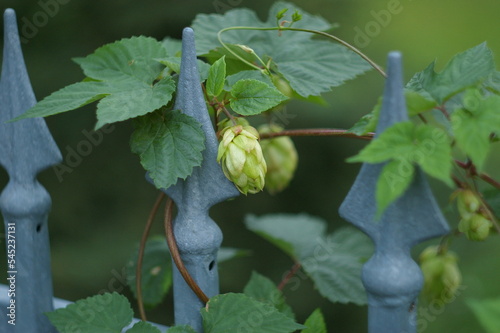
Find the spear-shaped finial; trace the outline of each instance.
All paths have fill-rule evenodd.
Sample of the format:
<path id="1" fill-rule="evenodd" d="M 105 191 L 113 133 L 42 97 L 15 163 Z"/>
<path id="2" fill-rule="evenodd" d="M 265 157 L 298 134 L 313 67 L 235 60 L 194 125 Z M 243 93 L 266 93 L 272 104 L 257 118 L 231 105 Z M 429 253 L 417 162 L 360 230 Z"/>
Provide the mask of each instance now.
<path id="1" fill-rule="evenodd" d="M 222 234 L 219 228 L 208 214 L 210 207 L 229 198 L 236 197 L 239 193 L 235 186 L 225 177 L 220 166 L 216 161 L 218 144 L 208 112 L 201 87 L 199 74 L 197 66 L 194 33 L 191 28 L 185 28 L 183 32 L 183 40 L 181 64 L 181 71 L 178 84 L 175 108 L 190 116 L 194 117 L 201 125 L 205 136 L 205 147 L 202 165 L 195 168 L 190 176 L 185 180 L 180 179 L 174 186 L 164 190 L 175 202 L 178 208 L 178 213 L 174 222 L 174 232 L 179 251 L 186 267 L 191 276 L 206 295 L 211 297 L 219 293 L 217 265 L 217 252 L 222 241 Z M 203 332 L 200 313 L 203 304 L 192 291 L 174 265 L 174 280 L 175 320 L 176 324 L 189 324 L 199 332 Z"/>
<path id="2" fill-rule="evenodd" d="M 4 52 L 0 88 L 0 165 L 6 169 L 10 179 L 7 186 L 0 195 L 0 207 L 4 220 L 7 235 L 12 234 L 15 238 L 16 251 L 14 261 L 7 268 L 9 277 L 15 280 L 15 325 L 7 324 L 8 332 L 33 333 L 34 332 L 56 332 L 43 313 L 53 309 L 49 242 L 47 220 L 47 215 L 51 205 L 51 200 L 49 195 L 36 179 L 37 173 L 60 162 L 62 157 L 47 128 L 44 120 L 40 118 L 27 119 L 12 123 L 5 123 L 9 120 L 22 114 L 36 103 L 23 58 L 14 10 L 8 8 L 4 14 Z M 11 317 L 3 315 L 2 322 Z"/>
<path id="3" fill-rule="evenodd" d="M 364 231 L 374 241 L 376 248 L 375 255 L 363 266 L 362 279 L 368 294 L 369 306 L 369 333 L 410 333 L 416 331 L 416 310 L 415 302 L 423 284 L 422 274 L 418 266 L 411 257 L 410 252 L 411 247 L 422 241 L 449 233 L 449 228 L 436 202 L 423 173 L 418 167 L 413 180 L 406 192 L 386 209 L 380 220 L 376 219 L 376 201 L 375 197 L 377 180 L 385 163 L 375 164 L 364 163 L 351 189 L 339 210 L 341 216 Z M 388 72 L 377 131 L 377 136 L 388 127 L 398 122 L 408 120 L 402 82 L 401 53 L 393 52 L 388 55 Z"/>

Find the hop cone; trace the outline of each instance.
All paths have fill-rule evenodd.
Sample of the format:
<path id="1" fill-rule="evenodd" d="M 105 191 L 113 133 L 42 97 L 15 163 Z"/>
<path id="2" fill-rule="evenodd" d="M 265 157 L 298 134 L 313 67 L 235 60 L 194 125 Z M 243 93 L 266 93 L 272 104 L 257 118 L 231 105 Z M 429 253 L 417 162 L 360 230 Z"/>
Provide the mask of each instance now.
<path id="1" fill-rule="evenodd" d="M 438 253 L 438 246 L 430 246 L 424 250 L 420 256 L 420 266 L 424 276 L 424 284 L 423 293 L 430 301 L 435 300 L 447 303 L 452 299 L 458 288 L 461 282 L 461 275 L 457 263 L 458 260 L 456 255 L 450 251 L 443 253 Z"/>
<path id="2" fill-rule="evenodd" d="M 267 170 L 267 166 L 263 156 L 261 147 L 259 143 L 259 135 L 256 129 L 249 125 L 245 125 L 246 121 L 239 120 L 237 125 L 224 128 L 221 132 L 222 139 L 219 145 L 217 160 L 222 166 L 223 171 L 227 178 L 233 182 L 241 193 L 245 194 L 250 193 L 254 194 L 262 190 L 265 184 L 265 175 Z"/>
<path id="3" fill-rule="evenodd" d="M 469 217 L 463 219 L 459 222 L 458 229 L 459 231 L 464 233 L 469 240 L 476 241 L 480 241 L 485 240 L 488 236 L 493 223 L 481 213 L 476 213 Z"/>
<path id="4" fill-rule="evenodd" d="M 286 188 L 293 177 L 298 161 L 298 155 L 292 140 L 289 137 L 284 136 L 263 140 L 261 144 L 264 157 L 266 161 L 268 170 L 266 174 L 266 189 L 273 194 L 281 191 Z M 259 128 L 259 132 L 262 134 L 283 131 L 281 127 L 274 125 L 264 125 Z"/>

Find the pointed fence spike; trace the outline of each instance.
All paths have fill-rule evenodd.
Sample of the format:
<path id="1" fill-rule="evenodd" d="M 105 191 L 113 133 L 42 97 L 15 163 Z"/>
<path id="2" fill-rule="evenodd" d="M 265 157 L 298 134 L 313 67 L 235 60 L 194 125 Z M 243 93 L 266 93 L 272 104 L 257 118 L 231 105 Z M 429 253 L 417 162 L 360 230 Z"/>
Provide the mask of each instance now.
<path id="1" fill-rule="evenodd" d="M 385 163 L 373 164 L 364 163 L 351 189 L 339 210 L 341 216 L 364 231 L 374 241 L 376 248 L 375 253 L 363 268 L 362 279 L 368 295 L 369 307 L 369 333 L 397 333 L 404 332 L 411 333 L 416 331 L 416 301 L 423 284 L 423 277 L 418 265 L 412 259 L 410 253 L 411 247 L 425 240 L 444 235 L 449 232 L 449 228 L 434 198 L 423 172 L 418 167 L 411 184 L 404 194 L 387 208 L 379 220 L 376 219 L 376 201 L 375 197 L 377 180 Z M 408 119 L 403 89 L 401 55 L 395 51 L 388 55 L 388 72 L 377 131 L 378 135 L 389 126 Z"/>
<path id="2" fill-rule="evenodd" d="M 15 237 L 16 253 L 13 264 L 7 267 L 9 277 L 15 280 L 16 293 L 14 298 L 16 306 L 15 326 L 8 324 L 8 332 L 34 333 L 39 332 L 56 332 L 54 328 L 43 313 L 53 310 L 51 269 L 47 217 L 51 204 L 50 196 L 36 179 L 37 173 L 62 161 L 61 155 L 42 118 L 27 119 L 11 123 L 5 123 L 11 119 L 22 114 L 36 103 L 23 58 L 14 10 L 8 8 L 4 14 L 4 52 L 0 85 L 0 165 L 6 169 L 9 175 L 9 183 L 0 195 L 0 207 L 4 219 L 6 239 L 11 235 Z M 8 317 L 4 310 L 2 322 Z"/>
<path id="3" fill-rule="evenodd" d="M 163 190 L 176 202 L 178 213 L 174 221 L 174 231 L 178 247 L 184 263 L 190 274 L 207 296 L 211 297 L 219 293 L 217 265 L 217 252 L 222 241 L 222 234 L 216 223 L 209 217 L 208 212 L 211 206 L 225 200 L 239 195 L 239 191 L 224 175 L 220 166 L 216 161 L 218 144 L 202 92 L 197 64 L 194 33 L 190 27 L 183 30 L 182 47 L 181 70 L 178 84 L 175 108 L 190 116 L 194 117 L 201 125 L 205 136 L 205 149 L 203 153 L 203 161 L 201 166 L 194 168 L 193 173 L 185 180 L 180 179 L 174 186 Z M 203 332 L 200 313 L 203 304 L 191 290 L 174 265 L 174 308 L 176 325 L 189 324 L 198 332 Z"/>

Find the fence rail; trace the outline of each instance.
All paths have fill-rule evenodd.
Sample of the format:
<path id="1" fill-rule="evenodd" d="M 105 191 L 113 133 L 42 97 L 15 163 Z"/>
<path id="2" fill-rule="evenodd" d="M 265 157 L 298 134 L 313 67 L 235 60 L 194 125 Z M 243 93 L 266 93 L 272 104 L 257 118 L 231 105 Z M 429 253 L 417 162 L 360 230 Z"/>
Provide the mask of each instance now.
<path id="1" fill-rule="evenodd" d="M 50 196 L 36 179 L 37 172 L 61 162 L 61 155 L 42 118 L 38 118 L 9 123 L 7 121 L 23 113 L 36 103 L 22 55 L 14 10 L 8 9 L 4 15 L 4 54 L 0 84 L 0 163 L 8 172 L 10 180 L 0 197 L 0 204 L 7 236 L 11 227 L 15 228 L 15 258 L 9 262 L 7 269 L 11 284 L 0 286 L 0 332 L 44 333 L 57 332 L 42 313 L 67 305 L 71 302 L 53 298 L 47 218 L 51 205 Z M 362 278 L 369 300 L 369 333 L 411 333 L 416 331 L 416 300 L 423 283 L 421 271 L 410 255 L 411 247 L 424 240 L 446 234 L 449 228 L 438 207 L 422 172 L 418 172 L 406 193 L 390 206 L 378 221 L 376 217 L 375 185 L 384 164 L 364 164 L 354 184 L 340 208 L 341 216 L 355 225 L 371 237 L 376 246 L 375 255 L 364 265 Z M 164 190 L 177 204 L 179 212 L 175 220 L 175 233 L 181 256 L 190 274 L 208 297 L 218 294 L 218 278 L 216 256 L 222 240 L 222 232 L 207 213 L 212 205 L 238 195 L 238 191 L 225 177 L 216 162 L 217 142 L 199 83 L 193 30 L 186 28 L 183 34 L 183 47 L 181 69 L 175 107 L 199 120 L 205 135 L 204 161 L 201 167 L 196 168 L 191 176 Z M 395 51 L 388 56 L 388 74 L 377 133 L 397 122 L 407 120 L 402 82 L 401 55 Z M 174 307 L 176 324 L 189 324 L 199 332 L 203 332 L 199 310 L 203 305 L 186 283 L 178 270 L 174 267 Z M 9 323 L 9 306 L 13 301 L 15 326 Z M 8 295 L 13 286 L 15 290 L 15 298 Z M 157 325 L 164 330 L 168 327 Z"/>

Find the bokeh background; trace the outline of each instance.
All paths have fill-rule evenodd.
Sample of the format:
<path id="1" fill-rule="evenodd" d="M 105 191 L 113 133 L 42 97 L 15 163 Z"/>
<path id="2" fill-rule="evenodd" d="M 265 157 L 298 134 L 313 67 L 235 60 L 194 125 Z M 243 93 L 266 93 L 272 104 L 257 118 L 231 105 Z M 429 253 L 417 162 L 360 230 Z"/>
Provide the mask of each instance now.
<path id="1" fill-rule="evenodd" d="M 157 192 L 144 178 L 144 172 L 137 157 L 129 151 L 129 138 L 132 128 L 126 121 L 117 125 L 71 172 L 61 174 L 61 180 L 51 168 L 38 177 L 52 195 L 53 207 L 50 217 L 50 227 L 54 288 L 56 297 L 74 300 L 93 295 L 113 284 L 115 289 L 121 286 L 123 268 L 142 232 L 144 224 Z M 48 11 L 41 5 L 49 0 L 34 1 L 0 0 L 0 10 L 10 7 L 17 11 L 19 25 L 26 40 L 22 47 L 36 97 L 41 99 L 59 88 L 83 79 L 81 71 L 70 58 L 85 56 L 103 44 L 134 35 L 152 36 L 158 39 L 168 36 L 179 38 L 183 27 L 188 26 L 197 13 L 217 13 L 232 8 L 249 7 L 265 19 L 271 2 L 256 0 L 189 0 L 185 1 L 159 0 L 132 1 L 128 0 L 89 1 L 79 0 L 53 0 L 60 5 L 45 23 L 30 30 L 29 25 L 40 12 Z M 404 56 L 405 80 L 437 58 L 438 70 L 456 53 L 486 41 L 500 61 L 499 15 L 500 2 L 492 0 L 467 1 L 463 0 L 355 0 L 294 0 L 295 5 L 341 25 L 336 34 L 348 41 L 357 41 L 357 46 L 383 66 L 388 51 L 401 50 Z M 359 171 L 359 165 L 346 164 L 345 159 L 358 151 L 366 143 L 353 140 L 334 138 L 296 138 L 295 142 L 300 155 L 299 169 L 291 185 L 284 193 L 274 196 L 264 193 L 239 198 L 213 207 L 211 214 L 225 234 L 224 246 L 252 249 L 254 255 L 221 265 L 221 292 L 241 291 L 253 269 L 278 282 L 291 265 L 291 261 L 276 249 L 245 229 L 243 219 L 247 213 L 262 214 L 284 212 L 292 213 L 305 212 L 326 219 L 331 231 L 347 224 L 338 217 L 337 209 Z M 487 298 L 500 296 L 499 267 L 500 240 L 496 234 L 483 243 L 472 243 L 463 238 L 455 240 L 451 248 L 459 254 L 464 287 L 457 299 L 429 317 L 424 332 L 482 332 L 480 326 L 465 304 L 466 298 Z M 383 89 L 383 79 L 373 71 L 325 95 L 329 103 L 327 107 L 313 106 L 298 102 L 291 102 L 287 109 L 290 128 L 321 127 L 347 128 L 372 108 Z M 329 332 L 366 332 L 367 308 L 350 305 L 333 305 L 317 293 L 309 280 L 302 280 L 299 290 L 285 292 L 301 322 L 316 307 L 321 307 L 328 321 Z M 80 110 L 48 118 L 47 123 L 64 157 L 85 138 L 83 131 L 91 131 L 95 123 L 94 105 Z M 385 24 L 378 23 L 379 31 L 361 41 L 357 35 L 371 24 L 373 29 L 376 13 L 395 5 L 402 9 Z M 162 307 L 149 313 L 149 319 L 165 324 L 172 324 L 172 304 L 169 296 Z M 448 205 L 449 191 L 436 184 L 432 183 L 451 226 L 456 226 L 458 220 Z M 487 171 L 500 178 L 498 149 L 490 159 Z M 2 256 L 0 277 L 5 281 L 4 240 L 0 239 Z M 0 172 L 0 188 L 4 187 L 9 179 L 2 168 Z M 162 234 L 161 222 L 157 221 L 153 229 L 154 234 Z M 130 297 L 128 289 L 123 287 L 122 292 Z M 423 247 L 415 248 L 415 255 Z"/>

